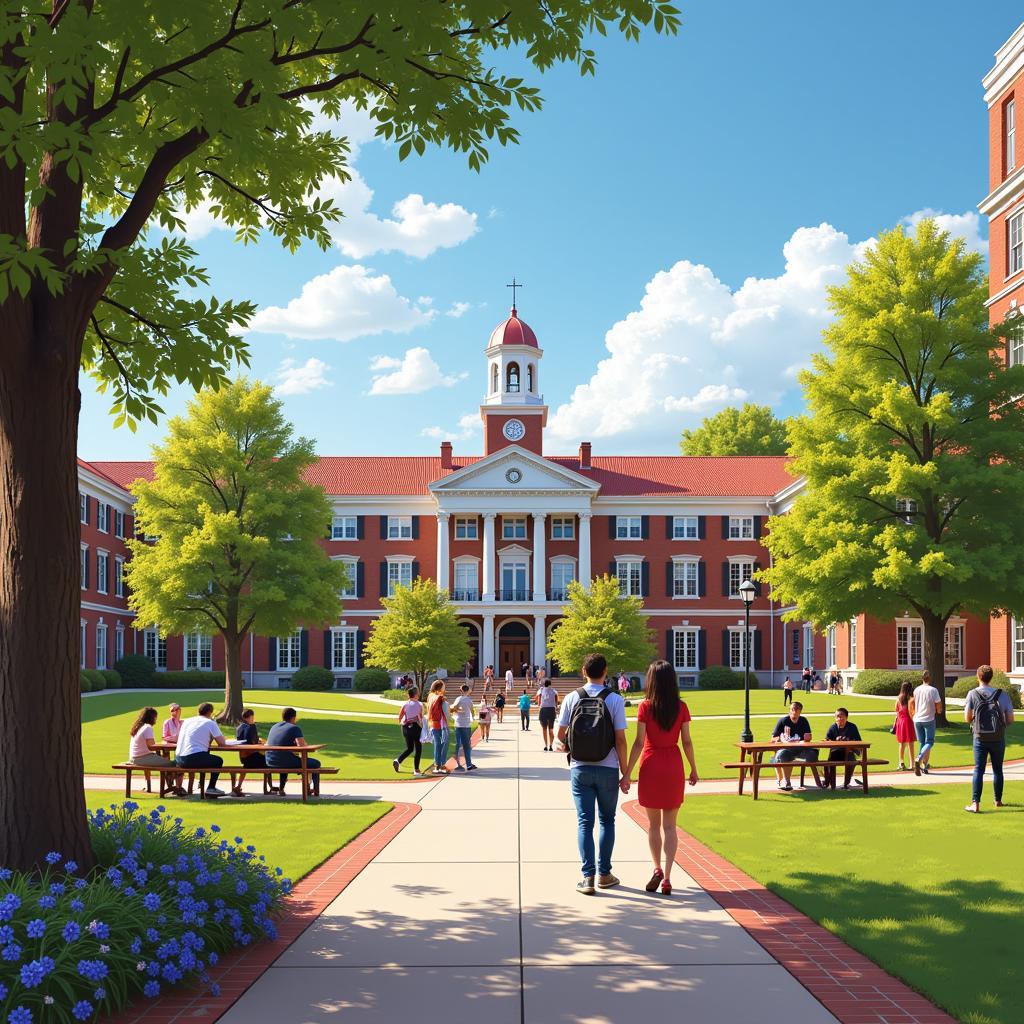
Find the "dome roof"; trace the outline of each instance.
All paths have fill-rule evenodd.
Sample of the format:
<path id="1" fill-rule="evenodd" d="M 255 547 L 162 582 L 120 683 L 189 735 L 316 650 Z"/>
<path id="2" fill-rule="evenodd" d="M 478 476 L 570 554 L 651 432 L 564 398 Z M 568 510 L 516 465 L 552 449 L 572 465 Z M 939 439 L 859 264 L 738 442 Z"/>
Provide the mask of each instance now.
<path id="1" fill-rule="evenodd" d="M 522 345 L 539 348 L 535 333 L 526 323 L 518 318 L 517 311 L 514 305 L 511 310 L 511 315 L 493 330 L 488 343 L 488 348 L 497 345 Z"/>

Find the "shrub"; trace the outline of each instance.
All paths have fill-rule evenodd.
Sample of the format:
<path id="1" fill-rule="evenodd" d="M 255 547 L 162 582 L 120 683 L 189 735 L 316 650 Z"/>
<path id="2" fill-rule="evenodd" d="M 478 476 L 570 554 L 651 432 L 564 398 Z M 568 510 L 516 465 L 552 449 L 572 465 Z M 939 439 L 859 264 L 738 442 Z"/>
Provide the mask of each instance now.
<path id="1" fill-rule="evenodd" d="M 904 681 L 909 681 L 914 688 L 921 684 L 923 674 L 919 671 L 903 671 L 870 669 L 859 672 L 853 682 L 853 692 L 860 694 L 887 696 L 897 697 Z"/>
<path id="2" fill-rule="evenodd" d="M 155 668 L 152 661 L 143 655 L 135 654 L 130 654 L 123 657 L 116 662 L 114 667 L 121 677 L 123 688 L 151 688 L 154 684 Z"/>
<path id="3" fill-rule="evenodd" d="M 92 680 L 87 676 L 85 670 L 80 670 L 80 693 L 87 693 L 92 692 L 93 686 Z"/>
<path id="4" fill-rule="evenodd" d="M 100 670 L 105 682 L 105 687 L 109 689 L 117 689 L 122 687 L 121 678 L 118 672 L 112 669 Z"/>
<path id="5" fill-rule="evenodd" d="M 220 838 L 218 828 L 187 830 L 157 809 L 144 816 L 137 814 L 138 805 L 127 801 L 119 810 L 89 812 L 89 828 L 98 866 L 88 877 L 75 877 L 78 867 L 55 852 L 47 855 L 48 868 L 33 874 L 0 870 L 0 928 L 6 935 L 0 967 L 0 1003 L 8 1021 L 51 1021 L 90 1020 L 116 1013 L 130 1001 L 157 996 L 162 990 L 209 980 L 207 971 L 225 952 L 277 934 L 273 919 L 291 885 L 263 863 L 252 847 Z"/>
<path id="6" fill-rule="evenodd" d="M 990 684 L 994 688 L 1001 689 L 1009 694 L 1014 709 L 1024 708 L 1024 703 L 1020 689 L 1013 685 L 1005 673 L 1001 671 L 996 671 Z M 970 690 L 978 686 L 978 681 L 975 675 L 961 677 L 947 692 L 951 696 L 965 699 Z"/>
<path id="7" fill-rule="evenodd" d="M 203 689 L 216 688 L 223 685 L 223 677 L 220 673 L 200 670 L 188 670 L 186 671 L 178 671 L 154 673 L 153 686 L 165 689 Z"/>
<path id="8" fill-rule="evenodd" d="M 356 671 L 353 680 L 354 689 L 361 692 L 382 692 L 392 687 L 391 676 L 387 670 L 380 668 L 365 667 Z"/>
<path id="9" fill-rule="evenodd" d="M 313 691 L 322 691 L 331 690 L 334 685 L 334 677 L 330 670 L 321 666 L 307 665 L 294 672 L 291 677 L 291 686 L 292 690 Z"/>
<path id="10" fill-rule="evenodd" d="M 90 682 L 92 691 L 103 690 L 106 686 L 106 681 L 101 671 L 92 669 L 84 669 L 80 671 Z"/>
<path id="11" fill-rule="evenodd" d="M 700 673 L 698 679 L 698 688 L 702 690 L 742 690 L 744 686 L 744 674 L 733 670 L 725 666 L 706 666 Z M 752 671 L 749 678 L 750 689 L 758 688 L 758 679 Z"/>
<path id="12" fill-rule="evenodd" d="M 399 701 L 405 701 L 408 697 L 407 690 L 398 688 L 400 689 L 387 689 L 380 693 L 380 696 L 388 700 Z"/>

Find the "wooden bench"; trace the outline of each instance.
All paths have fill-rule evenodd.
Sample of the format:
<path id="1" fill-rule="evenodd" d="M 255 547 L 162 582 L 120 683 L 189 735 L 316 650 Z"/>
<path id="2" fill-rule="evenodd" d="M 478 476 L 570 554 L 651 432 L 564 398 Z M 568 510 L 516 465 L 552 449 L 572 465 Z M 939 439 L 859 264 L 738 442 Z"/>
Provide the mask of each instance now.
<path id="1" fill-rule="evenodd" d="M 809 761 L 796 760 L 788 763 L 795 769 L 800 767 L 800 785 L 805 786 L 805 775 L 807 768 L 811 769 L 817 783 L 821 785 L 818 773 L 819 768 L 824 769 L 833 768 L 845 770 L 848 762 L 827 760 Z M 721 763 L 722 768 L 740 769 L 741 777 L 747 772 L 753 773 L 780 767 L 773 762 L 769 761 L 754 762 L 748 761 Z M 862 763 L 868 766 L 877 766 L 891 764 L 887 759 L 868 759 L 864 763 L 860 758 L 848 763 L 855 768 L 860 767 Z M 835 789 L 834 778 L 830 788 Z"/>
<path id="2" fill-rule="evenodd" d="M 310 794 L 309 782 L 312 775 L 331 775 L 339 773 L 339 769 L 330 767 L 308 768 L 247 768 L 240 766 L 225 766 L 215 769 L 188 769 L 180 767 L 169 761 L 167 766 L 141 765 L 126 762 L 113 765 L 112 769 L 126 772 L 125 796 L 130 799 L 132 776 L 135 772 L 147 773 L 146 791 L 151 792 L 151 784 L 148 777 L 149 773 L 157 773 L 160 777 L 160 798 L 174 791 L 168 781 L 170 776 L 187 775 L 187 792 L 192 795 L 195 775 L 199 777 L 199 799 L 206 799 L 206 776 L 215 771 L 218 775 L 230 775 L 232 790 L 239 775 L 258 775 L 263 777 L 263 794 L 269 794 L 272 777 L 283 774 L 299 776 L 302 782 L 301 793 L 303 802 L 307 802 Z"/>

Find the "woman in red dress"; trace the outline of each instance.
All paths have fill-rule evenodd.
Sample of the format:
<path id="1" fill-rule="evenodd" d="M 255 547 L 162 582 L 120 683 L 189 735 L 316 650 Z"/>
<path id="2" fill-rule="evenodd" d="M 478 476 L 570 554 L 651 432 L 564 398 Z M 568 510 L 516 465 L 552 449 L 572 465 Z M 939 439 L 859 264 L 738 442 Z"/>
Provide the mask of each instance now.
<path id="1" fill-rule="evenodd" d="M 645 698 L 638 707 L 637 731 L 622 784 L 623 791 L 627 792 L 634 767 L 639 759 L 638 799 L 649 820 L 648 838 L 655 871 L 645 888 L 649 893 L 659 889 L 667 896 L 672 890 L 670 877 L 677 846 L 676 818 L 684 797 L 684 769 L 680 746 L 690 766 L 689 783 L 695 785 L 698 777 L 689 726 L 691 716 L 685 703 L 680 700 L 675 669 L 666 660 L 652 662 L 647 672 Z"/>
<path id="2" fill-rule="evenodd" d="M 915 764 L 914 746 L 916 735 L 912 718 L 915 708 L 912 683 L 905 681 L 902 685 L 895 706 L 896 717 L 894 727 L 894 732 L 899 748 L 899 771 L 907 770 L 907 766 Z M 904 749 L 909 750 L 909 759 L 904 763 Z"/>

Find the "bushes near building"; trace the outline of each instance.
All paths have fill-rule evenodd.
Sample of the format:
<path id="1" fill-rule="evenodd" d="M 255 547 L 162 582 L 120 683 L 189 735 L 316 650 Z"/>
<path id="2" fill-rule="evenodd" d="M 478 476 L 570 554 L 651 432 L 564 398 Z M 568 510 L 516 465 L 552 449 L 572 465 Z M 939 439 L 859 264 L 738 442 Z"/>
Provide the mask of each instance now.
<path id="1" fill-rule="evenodd" d="M 381 693 L 390 689 L 392 684 L 390 674 L 386 669 L 373 667 L 365 667 L 356 671 L 353 680 L 353 688 L 358 691 L 365 692 Z M 400 691 L 404 696 L 404 691 Z"/>
<path id="2" fill-rule="evenodd" d="M 698 686 L 700 690 L 742 690 L 744 686 L 744 674 L 733 670 L 725 666 L 707 666 L 699 673 Z M 749 678 L 750 689 L 758 688 L 759 684 L 756 675 L 751 671 Z"/>
<path id="3" fill-rule="evenodd" d="M 899 693 L 903 683 L 908 681 L 915 688 L 922 683 L 922 673 L 918 671 L 904 671 L 873 669 L 867 669 L 858 673 L 853 682 L 853 692 L 860 694 L 897 697 Z"/>
<path id="4" fill-rule="evenodd" d="M 154 685 L 155 668 L 151 659 L 143 655 L 137 654 L 129 654 L 116 661 L 114 668 L 120 674 L 123 688 L 148 688 Z"/>
<path id="5" fill-rule="evenodd" d="M 334 678 L 332 673 L 327 669 L 321 666 L 307 665 L 294 672 L 291 677 L 291 686 L 292 690 L 311 691 L 324 691 L 331 690 L 334 685 Z"/>
<path id="6" fill-rule="evenodd" d="M 1021 691 L 1013 685 L 1005 673 L 1001 671 L 996 671 L 990 684 L 994 688 L 1001 689 L 1009 694 L 1014 709 L 1024 708 Z M 961 677 L 947 692 L 951 697 L 966 698 L 970 690 L 975 688 L 978 684 L 978 678 L 974 675 Z"/>
<path id="7" fill-rule="evenodd" d="M 122 683 L 120 675 L 116 670 L 110 669 L 100 670 L 105 682 L 106 689 L 117 689 L 121 688 Z"/>

